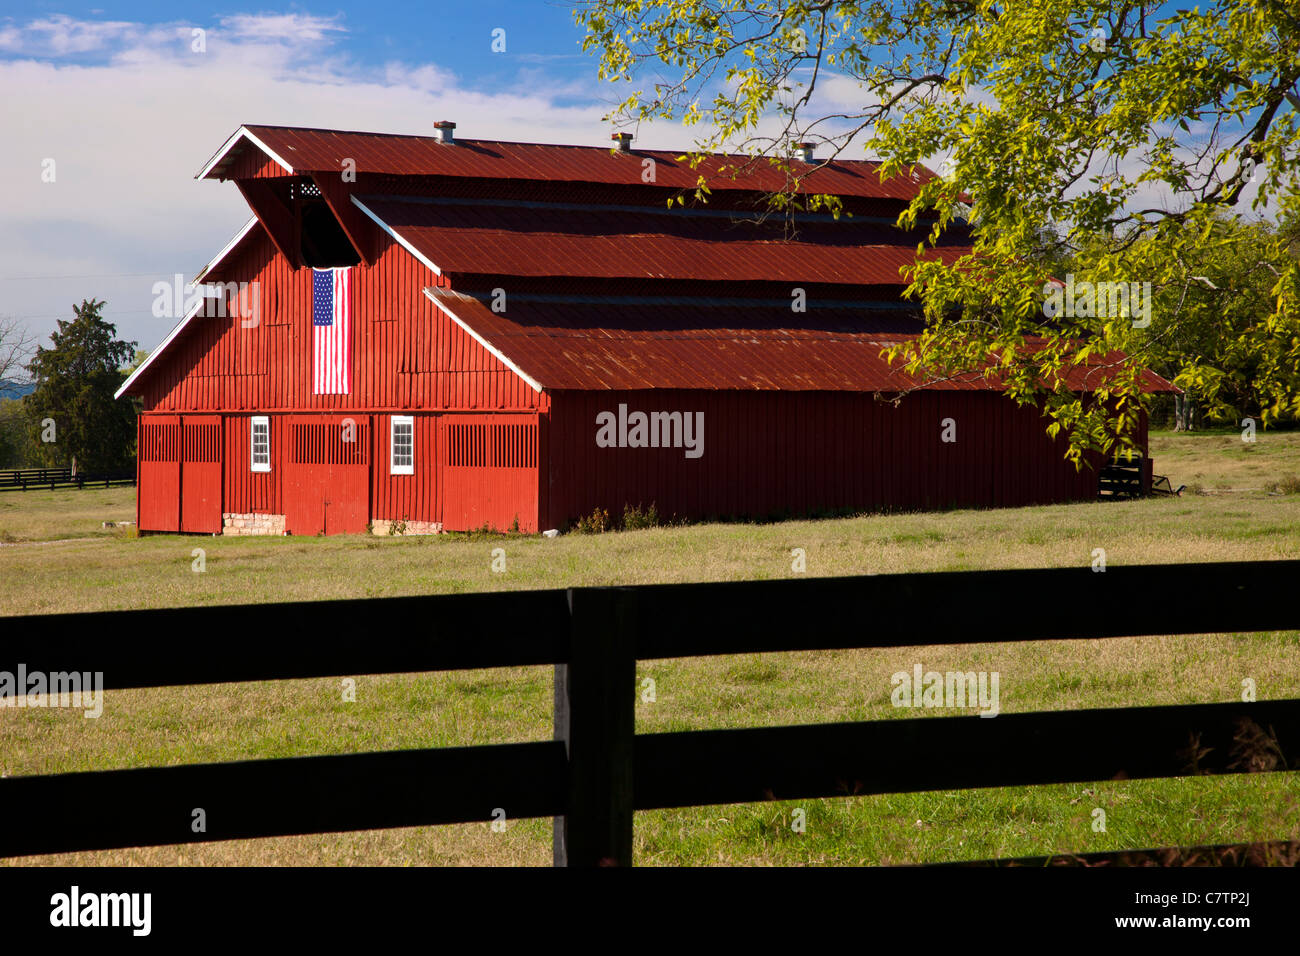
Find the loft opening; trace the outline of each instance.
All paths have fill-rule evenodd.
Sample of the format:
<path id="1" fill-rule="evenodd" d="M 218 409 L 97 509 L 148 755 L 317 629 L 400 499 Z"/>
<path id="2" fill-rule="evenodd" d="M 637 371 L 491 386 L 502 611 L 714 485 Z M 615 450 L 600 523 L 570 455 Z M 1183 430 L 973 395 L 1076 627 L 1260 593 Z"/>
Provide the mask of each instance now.
<path id="1" fill-rule="evenodd" d="M 360 262 L 360 258 L 343 229 L 328 206 L 316 185 L 307 179 L 292 184 L 290 196 L 294 209 L 298 236 L 299 254 L 304 265 L 317 268 L 325 268 L 355 266 Z"/>

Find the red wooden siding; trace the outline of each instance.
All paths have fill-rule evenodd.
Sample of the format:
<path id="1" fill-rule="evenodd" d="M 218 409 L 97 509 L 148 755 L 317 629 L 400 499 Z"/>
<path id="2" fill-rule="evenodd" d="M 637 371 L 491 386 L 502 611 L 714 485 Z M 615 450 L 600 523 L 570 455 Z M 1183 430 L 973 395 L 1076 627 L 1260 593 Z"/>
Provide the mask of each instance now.
<path id="1" fill-rule="evenodd" d="M 312 395 L 311 269 L 292 269 L 263 233 L 250 240 L 235 262 L 221 270 L 223 281 L 257 283 L 257 316 L 199 316 L 169 348 L 145 382 L 142 396 L 146 409 L 161 411 L 309 411 L 443 409 L 481 410 L 537 409 L 543 398 L 421 294 L 425 286 L 446 283 L 385 235 L 374 267 L 355 266 L 353 290 L 353 376 L 349 395 Z"/>
<path id="2" fill-rule="evenodd" d="M 471 530 L 485 525 L 498 530 L 508 530 L 517 525 L 522 532 L 538 531 L 538 418 L 534 415 L 445 415 L 440 417 L 440 444 L 443 452 L 442 487 L 443 523 L 448 530 Z"/>
<path id="3" fill-rule="evenodd" d="M 218 534 L 222 529 L 222 497 L 221 436 L 222 424 L 220 416 L 184 416 L 182 420 L 181 507 L 181 531 Z"/>
<path id="4" fill-rule="evenodd" d="M 285 416 L 270 416 L 270 434 L 271 468 L 269 472 L 251 472 L 251 415 L 232 415 L 225 417 L 224 485 L 226 500 L 225 512 L 244 514 L 282 514 L 281 486 L 285 456 Z"/>
<path id="5" fill-rule="evenodd" d="M 546 441 L 544 527 L 560 527 L 600 506 L 619 516 L 626 505 L 656 506 L 661 515 L 695 518 L 764 517 L 838 510 L 896 510 L 1024 505 L 1096 497 L 1097 477 L 1093 470 L 1080 472 L 1062 458 L 1063 445 L 1048 440 L 1041 417 L 995 393 L 914 393 L 896 407 L 864 393 L 748 393 L 663 390 L 615 393 L 556 393 Z M 620 402 L 630 411 L 704 412 L 704 453 L 699 459 L 686 458 L 684 448 L 600 448 L 595 444 L 598 412 L 617 412 Z M 954 419 L 957 441 L 940 441 L 945 418 Z"/>
<path id="6" fill-rule="evenodd" d="M 364 532 L 369 519 L 370 429 L 369 416 L 282 416 L 276 419 L 287 432 L 287 453 L 283 483 L 287 532 L 291 534 L 305 535 Z"/>
<path id="7" fill-rule="evenodd" d="M 172 531 L 180 530 L 180 489 L 181 428 L 179 415 L 142 415 L 139 440 L 139 528 L 149 530 Z"/>
<path id="8" fill-rule="evenodd" d="M 436 415 L 414 414 L 414 473 L 410 475 L 391 475 L 391 415 L 374 415 L 373 463 L 374 486 L 371 512 L 376 519 L 434 522 L 442 520 L 439 495 L 439 482 L 438 419 Z"/>

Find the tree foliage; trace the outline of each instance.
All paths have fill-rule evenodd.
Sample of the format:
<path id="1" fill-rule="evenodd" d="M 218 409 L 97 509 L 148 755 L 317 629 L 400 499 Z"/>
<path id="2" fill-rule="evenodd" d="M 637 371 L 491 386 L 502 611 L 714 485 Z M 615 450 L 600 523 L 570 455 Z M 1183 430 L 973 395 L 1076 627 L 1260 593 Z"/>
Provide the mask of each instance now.
<path id="1" fill-rule="evenodd" d="M 132 466 L 135 458 L 135 408 L 133 402 L 114 400 L 114 393 L 126 378 L 122 368 L 134 359 L 136 343 L 117 340 L 115 326 L 101 318 L 102 301 L 86 300 L 73 308 L 75 317 L 72 321 L 59 320 L 50 348 L 38 347 L 28 367 L 36 389 L 24 399 L 35 463 L 48 466 L 73 464 L 82 472 L 114 471 Z"/>
<path id="2" fill-rule="evenodd" d="M 968 0 L 585 0 L 576 10 L 586 49 L 599 53 L 601 78 L 627 84 L 628 94 L 610 116 L 618 122 L 668 119 L 709 126 L 696 143 L 700 154 L 730 147 L 779 164 L 797 181 L 789 156 L 798 140 L 819 143 L 828 160 L 860 140 L 881 163 L 881 177 L 917 175 L 920 193 L 899 220 L 910 229 L 937 213 L 927 244 L 962 219 L 974 226 L 972 249 L 956 260 L 922 256 L 904 274 L 908 295 L 921 299 L 928 324 L 920 336 L 891 350 L 894 358 L 920 377 L 991 376 L 1018 402 L 1044 407 L 1049 433 L 1068 435 L 1072 460 L 1128 443 L 1145 402 L 1142 367 L 1168 364 L 1182 328 L 1243 307 L 1233 286 L 1210 288 L 1193 265 L 1226 239 L 1224 216 L 1253 191 L 1252 208 L 1294 204 L 1300 136 L 1300 18 L 1288 0 L 1215 0 L 1203 8 L 1159 13 L 1158 5 L 1108 0 L 1042 0 L 1021 4 Z M 1276 264 L 1261 315 L 1243 324 L 1236 339 L 1177 363 L 1177 378 L 1220 411 L 1232 379 L 1222 362 L 1249 352 L 1263 424 L 1300 412 L 1300 271 L 1277 239 L 1257 260 Z M 1060 261 L 1087 265 L 1078 282 L 1133 283 L 1151 291 L 1151 324 L 1123 307 L 1047 313 L 1044 281 Z M 945 176 L 925 176 L 916 167 L 941 155 L 949 157 Z M 649 90 L 634 88 L 641 73 L 659 78 Z M 831 107 L 820 109 L 819 91 L 829 87 Z M 1086 379 L 1092 398 L 1072 386 Z"/>

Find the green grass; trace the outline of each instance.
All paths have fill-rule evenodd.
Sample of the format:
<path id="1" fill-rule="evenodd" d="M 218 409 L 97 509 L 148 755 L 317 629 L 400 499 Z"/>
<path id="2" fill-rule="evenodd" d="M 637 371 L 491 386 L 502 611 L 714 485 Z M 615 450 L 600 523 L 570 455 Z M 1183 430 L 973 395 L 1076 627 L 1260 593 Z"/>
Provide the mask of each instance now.
<path id="1" fill-rule="evenodd" d="M 99 530 L 100 521 L 131 517 L 133 490 L 26 493 L 23 509 L 0 510 L 0 528 L 34 543 L 0 546 L 0 614 L 11 614 L 628 583 L 792 577 L 790 549 L 805 548 L 810 576 L 1005 567 L 1088 566 L 1094 547 L 1106 548 L 1108 565 L 1300 557 L 1300 499 L 1259 490 L 1182 498 L 749 525 L 711 525 L 550 539 L 515 536 L 225 538 L 163 535 L 134 539 Z M 635 851 L 640 864 L 837 864 L 917 862 L 1300 837 L 1300 773 L 1277 773 L 776 802 L 638 813 Z M 640 662 L 637 679 L 654 678 L 657 699 L 636 704 L 642 732 L 911 717 L 889 706 L 890 674 L 919 662 L 929 669 L 998 670 L 1004 713 L 1236 700 L 1244 677 L 1255 678 L 1261 699 L 1300 697 L 1300 634 L 1289 632 L 776 654 Z M 550 739 L 552 683 L 549 668 L 520 669 L 357 678 L 357 702 L 343 702 L 338 679 L 114 691 L 98 721 L 68 711 L 0 710 L 0 773 L 14 775 L 312 754 Z M 505 833 L 491 833 L 486 810 L 482 824 L 269 839 L 65 855 L 14 862 L 266 864 L 547 864 L 550 821 L 512 821 Z M 1220 436 L 1172 437 L 1186 462 L 1213 469 Z M 1283 446 L 1277 462 L 1300 452 L 1300 433 L 1258 436 Z M 1157 473 L 1168 472 L 1165 436 L 1154 437 Z M 506 548 L 508 573 L 491 573 L 491 549 Z M 806 811 L 806 833 L 789 829 L 795 808 Z M 195 547 L 206 550 L 206 572 L 191 570 Z M 1106 833 L 1092 831 L 1092 810 L 1107 814 Z"/>
<path id="2" fill-rule="evenodd" d="M 1243 429 L 1213 429 L 1209 431 L 1187 433 L 1155 432 L 1151 434 L 1150 447 L 1155 473 L 1168 475 L 1174 487 L 1184 483 L 1192 491 L 1199 489 L 1209 493 L 1232 491 L 1276 491 L 1278 485 L 1289 479 L 1300 479 L 1300 431 L 1256 431 L 1253 442 L 1242 441 Z"/>

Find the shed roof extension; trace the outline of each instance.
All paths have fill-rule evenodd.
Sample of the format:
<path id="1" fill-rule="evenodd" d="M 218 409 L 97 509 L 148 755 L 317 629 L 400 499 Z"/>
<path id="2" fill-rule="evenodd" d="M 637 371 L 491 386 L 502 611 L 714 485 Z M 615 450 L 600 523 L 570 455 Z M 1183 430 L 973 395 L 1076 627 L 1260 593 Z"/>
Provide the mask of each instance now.
<path id="1" fill-rule="evenodd" d="M 878 219 L 852 219 L 811 216 L 761 221 L 719 211 L 485 200 L 366 196 L 352 201 L 414 255 L 439 274 L 578 277 L 753 282 L 758 281 L 893 286 L 906 284 L 899 271 L 914 262 L 916 238 Z M 952 238 L 933 252 L 950 261 L 970 251 L 960 238 Z"/>
<path id="2" fill-rule="evenodd" d="M 726 298 L 630 296 L 507 295 L 504 312 L 493 312 L 490 295 L 428 286 L 423 293 L 536 389 L 577 390 L 675 389 L 894 392 L 916 387 L 939 390 L 976 391 L 1000 390 L 998 384 L 978 374 L 921 384 L 890 364 L 881 351 L 915 335 L 923 326 L 913 304 L 869 301 L 813 301 L 807 313 L 793 314 L 789 301 Z M 1072 371 L 1070 387 L 1083 390 L 1100 385 L 1107 373 L 1101 363 L 1119 356 L 1098 357 L 1094 368 Z M 1167 391 L 1169 383 L 1147 370 L 1143 383 L 1151 391 Z"/>

